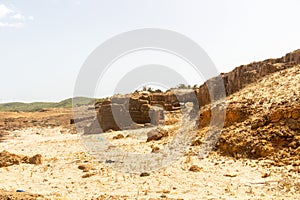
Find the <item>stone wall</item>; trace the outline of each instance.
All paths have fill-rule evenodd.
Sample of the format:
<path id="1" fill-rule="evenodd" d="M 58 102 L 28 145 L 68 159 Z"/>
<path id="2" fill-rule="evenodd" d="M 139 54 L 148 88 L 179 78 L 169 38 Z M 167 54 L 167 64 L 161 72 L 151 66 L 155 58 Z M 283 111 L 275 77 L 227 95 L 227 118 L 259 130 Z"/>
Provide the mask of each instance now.
<path id="1" fill-rule="evenodd" d="M 116 95 L 111 98 L 104 101 L 100 106 L 97 113 L 97 119 L 101 127 L 104 132 L 108 130 L 118 130 L 132 128 L 136 127 L 139 124 L 145 124 L 150 123 L 158 126 L 159 120 L 163 120 L 163 105 L 162 101 L 158 97 L 164 95 L 156 94 L 156 99 L 161 101 L 155 101 L 155 105 L 162 105 L 161 109 L 151 104 L 151 94 L 144 92 L 142 93 L 134 93 L 130 95 Z"/>
<path id="2" fill-rule="evenodd" d="M 119 130 L 132 128 L 139 127 L 139 124 L 147 124 L 158 125 L 163 121 L 164 117 L 164 111 L 172 111 L 180 109 L 180 102 L 197 101 L 197 96 L 195 91 L 191 90 L 188 91 L 184 90 L 175 90 L 177 91 L 162 93 L 153 93 L 145 92 L 135 93 L 127 95 L 116 95 L 112 97 L 107 99 L 101 104 L 97 104 L 97 120 L 101 127 L 102 131 L 113 130 Z M 99 129 L 96 129 L 97 125 L 96 121 L 92 126 L 96 131 L 91 131 L 91 129 L 85 129 L 89 132 L 99 132 Z"/>

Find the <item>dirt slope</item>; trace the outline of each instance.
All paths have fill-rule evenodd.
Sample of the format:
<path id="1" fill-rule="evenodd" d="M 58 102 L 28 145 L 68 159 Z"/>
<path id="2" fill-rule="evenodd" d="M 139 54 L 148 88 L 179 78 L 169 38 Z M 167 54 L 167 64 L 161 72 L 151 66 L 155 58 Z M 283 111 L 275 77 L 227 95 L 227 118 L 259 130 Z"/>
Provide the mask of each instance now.
<path id="1" fill-rule="evenodd" d="M 223 154 L 237 157 L 258 158 L 270 158 L 278 165 L 287 164 L 300 165 L 300 81 L 300 65 L 277 72 L 262 79 L 257 83 L 250 85 L 238 92 L 228 97 L 226 101 L 227 106 L 225 124 L 221 137 L 217 145 L 217 150 Z M 199 136 L 203 135 L 204 127 L 209 126 L 211 105 L 202 107 L 200 117 L 200 127 Z"/>

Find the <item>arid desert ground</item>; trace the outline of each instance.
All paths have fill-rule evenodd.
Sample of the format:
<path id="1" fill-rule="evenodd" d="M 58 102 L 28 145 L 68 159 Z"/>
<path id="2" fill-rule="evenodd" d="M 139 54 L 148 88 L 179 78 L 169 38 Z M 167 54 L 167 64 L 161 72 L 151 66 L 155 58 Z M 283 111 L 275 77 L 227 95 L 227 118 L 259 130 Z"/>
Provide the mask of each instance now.
<path id="1" fill-rule="evenodd" d="M 0 199 L 186 199 L 300 199 L 300 84 L 300 65 L 294 63 L 285 68 L 286 63 L 272 61 L 267 67 L 279 69 L 245 85 L 226 97 L 225 101 L 201 106 L 199 126 L 191 143 L 176 161 L 155 170 L 136 173 L 126 173 L 113 167 L 114 161 L 103 162 L 90 153 L 83 138 L 76 130 L 76 125 L 69 123 L 73 117 L 72 109 L 64 108 L 49 108 L 34 112 L 0 112 L 0 176 Z M 101 134 L 111 143 L 110 148 L 131 152 L 155 154 L 161 150 L 175 137 L 180 125 L 183 120 L 180 110 L 165 112 L 164 124 L 157 126 L 142 127 L 135 129 L 116 131 L 111 130 Z M 210 121 L 210 110 L 226 103 L 226 115 L 222 132 L 214 147 L 205 158 L 199 156 Z M 153 128 L 159 135 L 153 138 L 149 138 L 149 133 Z M 241 76 L 240 80 L 250 80 Z M 249 77 L 253 71 L 248 70 Z"/>

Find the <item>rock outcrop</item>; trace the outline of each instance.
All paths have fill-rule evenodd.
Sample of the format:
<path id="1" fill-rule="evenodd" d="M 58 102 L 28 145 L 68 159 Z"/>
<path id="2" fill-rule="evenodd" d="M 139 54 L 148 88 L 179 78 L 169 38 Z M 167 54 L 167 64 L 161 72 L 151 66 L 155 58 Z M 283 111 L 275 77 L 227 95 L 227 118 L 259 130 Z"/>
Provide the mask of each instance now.
<path id="1" fill-rule="evenodd" d="M 273 73 L 286 69 L 293 67 L 297 64 L 300 64 L 300 49 L 293 52 L 287 54 L 281 58 L 275 59 L 269 59 L 259 62 L 254 62 L 247 65 L 242 65 L 227 73 L 221 73 L 221 78 L 224 84 L 225 91 L 227 96 L 239 91 L 244 88 L 249 84 L 254 83 L 258 81 L 262 78 Z M 221 94 L 223 88 L 221 87 L 220 82 L 220 77 L 216 77 L 210 79 L 203 84 L 197 91 L 197 95 L 200 107 L 211 103 L 211 96 L 213 96 L 215 100 L 219 100 L 217 99 L 222 98 L 217 95 Z M 210 86 L 210 93 L 209 93 L 208 86 Z"/>
<path id="2" fill-rule="evenodd" d="M 247 65 L 243 65 L 236 68 L 232 71 L 228 73 L 222 73 L 220 76 L 212 78 L 207 81 L 197 89 L 191 92 L 181 91 L 182 90 L 171 91 L 164 93 L 147 93 L 149 92 L 134 93 L 130 95 L 117 95 L 105 101 L 100 105 L 97 105 L 97 120 L 90 126 L 98 129 L 98 131 L 91 131 L 91 129 L 86 132 L 99 132 L 99 123 L 101 127 L 102 131 L 113 130 L 120 130 L 126 128 L 140 127 L 137 124 L 146 124 L 151 123 L 155 125 L 159 124 L 159 120 L 163 120 L 163 111 L 172 111 L 180 109 L 180 103 L 184 103 L 190 101 L 196 103 L 201 108 L 211 103 L 224 98 L 241 90 L 250 84 L 255 83 L 267 76 L 286 69 L 291 68 L 300 63 L 300 50 L 298 50 L 287 54 L 281 58 L 264 60 L 260 62 L 254 62 Z M 236 105 L 228 105 L 226 116 L 227 120 L 225 126 L 229 126 L 233 123 L 243 121 L 249 115 L 248 110 L 243 108 L 250 102 L 245 102 L 246 104 L 241 107 L 237 107 Z M 201 112 L 200 117 L 200 127 L 206 126 L 210 120 L 211 110 Z"/>
<path id="3" fill-rule="evenodd" d="M 145 92 L 140 93 L 135 93 L 131 95 L 116 95 L 111 98 L 104 101 L 99 107 L 97 114 L 97 119 L 99 123 L 101 128 L 103 132 L 110 130 L 118 130 L 131 128 L 138 127 L 138 124 L 145 124 L 150 123 L 158 126 L 160 120 L 163 120 L 163 105 L 164 96 L 161 94 L 152 94 Z M 152 102 L 153 95 L 156 101 Z M 161 108 L 157 106 L 159 104 Z"/>
<path id="4" fill-rule="evenodd" d="M 35 155 L 31 157 L 10 153 L 4 150 L 5 151 L 0 152 L 0 168 L 2 167 L 6 167 L 14 165 L 18 165 L 22 163 L 33 164 L 37 165 L 42 164 L 42 156 L 39 154 Z"/>
<path id="5" fill-rule="evenodd" d="M 300 158 L 300 65 L 293 64 L 293 67 L 277 72 L 265 77 L 258 81 L 233 94 L 228 96 L 226 100 L 227 106 L 224 126 L 216 147 L 219 152 L 223 154 L 237 157 L 258 158 L 269 158 L 274 164 L 279 165 L 290 164 L 298 166 Z M 202 107 L 200 113 L 200 125 L 197 139 L 193 142 L 194 146 L 201 145 L 208 126 L 210 125 L 211 115 L 211 110 L 218 107 L 210 104 Z"/>
<path id="6" fill-rule="evenodd" d="M 177 89 L 177 90 L 170 91 L 165 93 L 156 93 L 142 92 L 125 95 L 116 95 L 110 98 L 108 98 L 103 102 L 101 104 L 97 104 L 97 121 L 94 121 L 89 127 L 85 129 L 85 133 L 97 133 L 104 132 L 110 130 L 119 130 L 142 127 L 141 125 L 149 124 L 156 125 L 163 123 L 164 119 L 164 111 L 172 111 L 179 110 L 181 107 L 180 103 L 189 102 L 197 102 L 197 96 L 195 90 L 181 90 Z"/>

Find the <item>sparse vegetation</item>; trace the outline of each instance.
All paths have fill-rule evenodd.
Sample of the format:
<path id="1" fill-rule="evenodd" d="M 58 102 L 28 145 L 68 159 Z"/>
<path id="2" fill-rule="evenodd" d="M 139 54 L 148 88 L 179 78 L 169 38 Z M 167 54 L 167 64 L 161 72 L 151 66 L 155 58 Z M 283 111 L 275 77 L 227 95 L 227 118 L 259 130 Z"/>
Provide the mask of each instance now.
<path id="1" fill-rule="evenodd" d="M 58 102 L 44 102 L 24 103 L 18 102 L 6 103 L 0 104 L 0 111 L 10 111 L 19 112 L 17 111 L 24 112 L 29 112 L 42 111 L 43 109 L 50 108 L 71 108 L 74 100 L 75 105 L 89 105 L 94 103 L 95 99 L 83 97 L 76 97 L 74 98 L 75 99 L 71 98 Z M 96 100 L 97 101 L 101 102 L 102 100 L 103 99 Z"/>
<path id="2" fill-rule="evenodd" d="M 159 93 L 164 92 L 160 89 L 155 89 L 151 87 L 143 86 L 144 87 L 140 90 L 138 90 L 138 89 L 134 91 L 134 93 L 138 93 L 144 91 L 146 91 L 152 93 Z"/>

